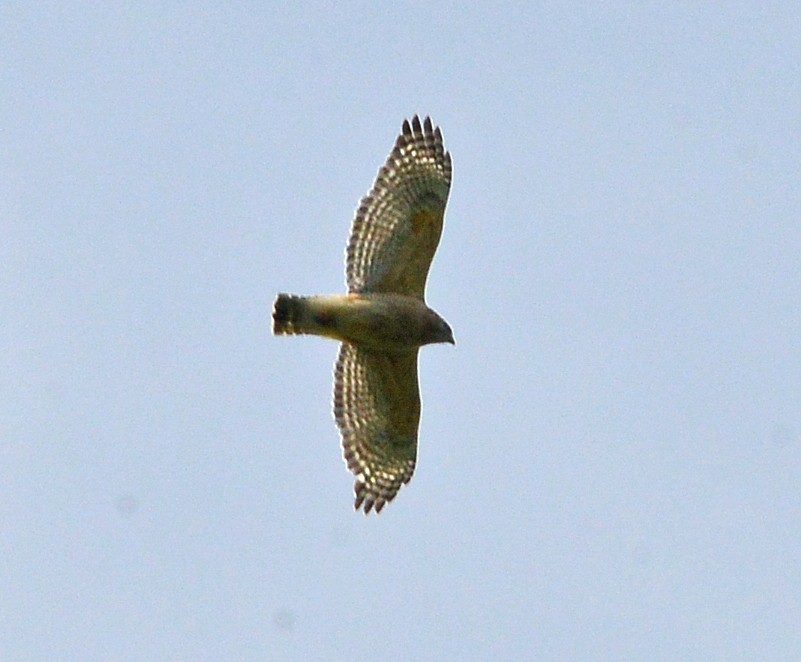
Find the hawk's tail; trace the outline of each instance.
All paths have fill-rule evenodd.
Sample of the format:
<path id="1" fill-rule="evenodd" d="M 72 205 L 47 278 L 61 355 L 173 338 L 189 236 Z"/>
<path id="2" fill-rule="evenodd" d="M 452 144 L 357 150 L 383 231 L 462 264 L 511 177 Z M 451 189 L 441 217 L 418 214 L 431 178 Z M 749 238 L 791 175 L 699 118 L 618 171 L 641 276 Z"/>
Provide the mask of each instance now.
<path id="1" fill-rule="evenodd" d="M 272 315 L 273 325 L 273 334 L 278 335 L 304 333 L 305 330 L 303 325 L 306 311 L 305 298 L 300 296 L 285 294 L 278 294 L 274 303 Z"/>

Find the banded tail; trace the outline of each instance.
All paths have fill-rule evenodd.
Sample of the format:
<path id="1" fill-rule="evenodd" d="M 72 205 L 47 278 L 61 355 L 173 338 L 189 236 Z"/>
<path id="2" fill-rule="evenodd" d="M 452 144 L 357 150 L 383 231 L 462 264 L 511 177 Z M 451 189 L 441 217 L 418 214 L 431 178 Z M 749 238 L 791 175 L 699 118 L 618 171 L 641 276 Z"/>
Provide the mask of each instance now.
<path id="1" fill-rule="evenodd" d="M 274 335 L 296 334 L 307 333 L 304 322 L 305 322 L 307 308 L 305 304 L 305 297 L 295 295 L 283 294 L 277 294 L 272 311 L 273 329 Z"/>

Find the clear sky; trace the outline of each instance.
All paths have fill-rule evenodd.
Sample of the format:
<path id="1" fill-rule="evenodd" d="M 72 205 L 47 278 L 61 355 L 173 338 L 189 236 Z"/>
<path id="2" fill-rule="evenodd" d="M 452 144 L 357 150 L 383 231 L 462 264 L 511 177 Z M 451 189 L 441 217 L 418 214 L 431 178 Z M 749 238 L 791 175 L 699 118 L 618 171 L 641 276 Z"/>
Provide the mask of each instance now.
<path id="1" fill-rule="evenodd" d="M 0 660 L 711 660 L 800 659 L 801 631 L 801 13 L 796 3 L 484 3 L 238 3 L 8 3 L 0 14 Z M 272 338 L 268 318 L 275 292 L 344 292 L 343 255 L 352 213 L 389 151 L 404 117 L 429 113 L 440 126 L 454 161 L 454 184 L 426 298 L 453 326 L 458 345 L 424 347 L 419 360 L 423 408 L 417 475 L 378 517 L 357 515 L 330 408 L 335 343 L 320 338 Z"/>

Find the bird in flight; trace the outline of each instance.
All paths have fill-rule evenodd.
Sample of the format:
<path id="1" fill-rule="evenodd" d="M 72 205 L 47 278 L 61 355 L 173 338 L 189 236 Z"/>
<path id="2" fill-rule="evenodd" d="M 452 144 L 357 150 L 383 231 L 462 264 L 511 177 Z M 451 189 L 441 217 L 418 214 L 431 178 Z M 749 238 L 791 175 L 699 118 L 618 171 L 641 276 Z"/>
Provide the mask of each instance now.
<path id="1" fill-rule="evenodd" d="M 429 343 L 455 343 L 450 325 L 424 302 L 424 293 L 428 271 L 440 239 L 452 175 L 451 156 L 444 148 L 441 130 L 427 117 L 422 121 L 417 116 L 405 121 L 393 148 L 368 194 L 362 199 L 355 214 L 346 251 L 346 294 L 311 296 L 278 294 L 272 310 L 273 334 L 313 334 L 342 342 L 334 370 L 333 413 L 341 435 L 344 460 L 354 476 L 355 509 L 379 512 L 413 476 L 416 462 L 420 404 L 417 369 L 418 348 Z"/>

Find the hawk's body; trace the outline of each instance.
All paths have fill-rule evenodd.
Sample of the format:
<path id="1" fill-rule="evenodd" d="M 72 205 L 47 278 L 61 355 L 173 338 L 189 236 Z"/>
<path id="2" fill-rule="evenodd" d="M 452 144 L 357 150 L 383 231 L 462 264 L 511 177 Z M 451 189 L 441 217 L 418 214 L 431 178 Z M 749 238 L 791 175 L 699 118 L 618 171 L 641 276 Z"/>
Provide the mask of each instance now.
<path id="1" fill-rule="evenodd" d="M 307 297 L 279 294 L 273 309 L 273 331 L 277 334 L 308 333 L 332 338 L 343 342 L 335 368 L 334 415 L 342 435 L 343 456 L 355 477 L 355 507 L 379 511 L 411 477 L 415 467 L 420 404 L 417 374 L 417 352 L 423 344 L 454 341 L 449 325 L 424 303 L 424 290 L 429 267 L 440 238 L 451 179 L 451 157 L 444 149 L 440 130 L 427 117 L 422 125 L 416 115 L 410 124 L 407 120 L 389 158 L 379 172 L 372 190 L 362 200 L 354 220 L 347 249 L 346 272 L 349 294 Z"/>

